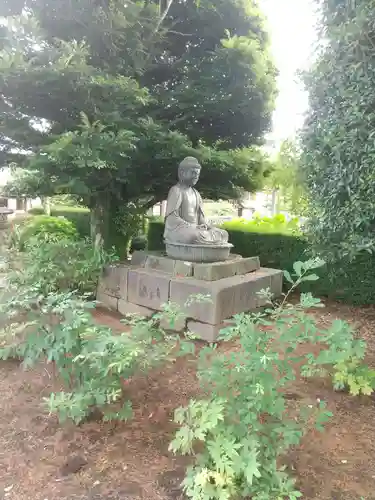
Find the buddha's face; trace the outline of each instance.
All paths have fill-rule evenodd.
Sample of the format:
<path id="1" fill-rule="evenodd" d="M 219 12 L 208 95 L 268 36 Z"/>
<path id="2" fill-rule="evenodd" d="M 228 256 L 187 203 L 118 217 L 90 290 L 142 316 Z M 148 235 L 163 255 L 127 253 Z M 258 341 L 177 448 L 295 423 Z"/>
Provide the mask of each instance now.
<path id="1" fill-rule="evenodd" d="M 182 169 L 180 173 L 180 181 L 184 184 L 189 186 L 193 186 L 196 185 L 199 179 L 201 169 L 199 165 L 196 166 Z"/>

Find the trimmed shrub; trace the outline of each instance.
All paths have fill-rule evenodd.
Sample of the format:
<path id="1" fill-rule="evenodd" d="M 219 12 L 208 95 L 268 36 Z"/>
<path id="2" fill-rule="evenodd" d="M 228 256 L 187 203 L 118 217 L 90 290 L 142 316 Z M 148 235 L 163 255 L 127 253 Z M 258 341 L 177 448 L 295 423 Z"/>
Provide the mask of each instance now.
<path id="1" fill-rule="evenodd" d="M 44 211 L 43 207 L 34 207 L 30 209 L 29 208 L 28 213 L 31 215 L 45 215 L 45 211 Z"/>
<path id="2" fill-rule="evenodd" d="M 80 237 L 83 238 L 90 237 L 90 212 L 88 208 L 81 207 L 59 206 L 54 206 L 51 210 L 51 216 L 59 217 L 63 217 L 72 222 L 76 228 Z"/>
<path id="3" fill-rule="evenodd" d="M 72 222 L 76 228 L 80 237 L 85 238 L 90 236 L 90 212 L 88 208 L 83 207 L 79 207 L 59 205 L 56 205 L 51 208 L 51 216 L 58 217 L 63 217 Z M 34 207 L 27 211 L 31 215 L 45 215 L 45 210 L 41 207 Z"/>
<path id="4" fill-rule="evenodd" d="M 248 221 L 241 219 L 225 223 L 222 227 L 228 231 L 230 241 L 234 246 L 232 253 L 240 254 L 244 257 L 259 256 L 262 266 L 283 269 L 291 269 L 295 261 L 305 260 L 305 256 L 308 245 L 303 236 L 299 234 L 295 225 L 282 224 L 278 225 L 263 223 L 257 224 L 256 221 Z"/>
<path id="5" fill-rule="evenodd" d="M 147 248 L 152 251 L 160 251 L 165 249 L 164 240 L 163 242 L 164 223 L 162 219 L 150 219 L 148 226 L 147 239 Z"/>
<path id="6" fill-rule="evenodd" d="M 55 217 L 43 215 L 36 216 L 27 221 L 23 226 L 20 233 L 19 242 L 19 249 L 24 250 L 27 243 L 31 240 L 36 238 L 41 241 L 50 242 L 56 242 L 60 240 L 73 240 L 77 239 L 78 235 L 77 231 L 73 223 L 64 218 Z"/>

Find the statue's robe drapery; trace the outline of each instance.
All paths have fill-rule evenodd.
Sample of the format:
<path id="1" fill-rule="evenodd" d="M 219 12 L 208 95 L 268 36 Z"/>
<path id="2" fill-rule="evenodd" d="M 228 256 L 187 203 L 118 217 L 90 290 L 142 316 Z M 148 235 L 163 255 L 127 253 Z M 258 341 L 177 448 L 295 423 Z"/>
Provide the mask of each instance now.
<path id="1" fill-rule="evenodd" d="M 186 191 L 177 184 L 171 188 L 168 195 L 165 219 L 165 224 L 164 239 L 169 242 L 185 244 L 203 244 L 220 245 L 228 242 L 228 233 L 224 230 L 213 227 L 208 227 L 205 218 L 203 210 L 203 202 L 201 196 L 198 191 L 193 188 L 192 189 L 196 197 L 196 223 L 192 223 L 185 220 L 184 215 L 184 208 L 189 202 Z"/>

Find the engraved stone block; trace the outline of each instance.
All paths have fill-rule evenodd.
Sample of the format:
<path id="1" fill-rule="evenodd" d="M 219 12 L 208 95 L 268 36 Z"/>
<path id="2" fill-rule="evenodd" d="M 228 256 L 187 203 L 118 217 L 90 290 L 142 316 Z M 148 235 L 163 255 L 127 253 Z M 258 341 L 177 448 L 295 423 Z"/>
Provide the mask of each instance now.
<path id="1" fill-rule="evenodd" d="M 171 276 L 142 269 L 128 270 L 128 301 L 154 310 L 161 310 L 161 305 L 169 301 L 169 289 Z"/>

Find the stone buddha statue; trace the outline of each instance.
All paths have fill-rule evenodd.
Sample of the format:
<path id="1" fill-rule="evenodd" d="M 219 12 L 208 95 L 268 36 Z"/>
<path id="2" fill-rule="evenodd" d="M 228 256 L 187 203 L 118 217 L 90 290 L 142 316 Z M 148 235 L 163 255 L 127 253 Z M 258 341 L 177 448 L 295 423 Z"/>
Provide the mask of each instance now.
<path id="1" fill-rule="evenodd" d="M 203 211 L 203 204 L 202 199 L 199 193 L 194 187 L 198 181 L 200 174 L 201 166 L 196 158 L 192 157 L 186 157 L 180 164 L 178 168 L 178 176 L 179 182 L 171 188 L 168 195 L 165 219 L 165 225 L 164 238 L 166 242 L 175 243 L 217 246 L 228 245 L 228 235 L 227 231 L 207 225 Z"/>

